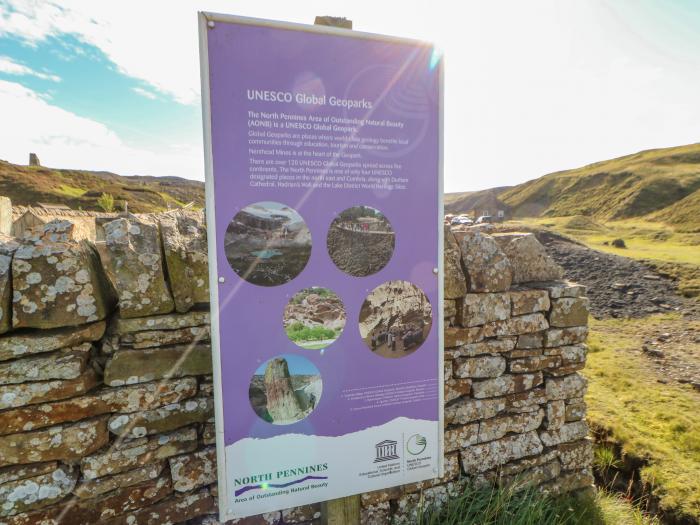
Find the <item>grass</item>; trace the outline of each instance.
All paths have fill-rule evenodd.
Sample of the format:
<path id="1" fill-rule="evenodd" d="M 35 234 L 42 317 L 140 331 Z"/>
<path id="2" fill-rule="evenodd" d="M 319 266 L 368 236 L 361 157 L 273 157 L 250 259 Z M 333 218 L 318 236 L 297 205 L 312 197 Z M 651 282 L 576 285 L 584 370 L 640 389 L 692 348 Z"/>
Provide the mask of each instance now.
<path id="1" fill-rule="evenodd" d="M 678 291 L 683 295 L 687 297 L 696 297 L 700 296 L 700 265 L 691 263 L 673 263 L 655 260 L 645 260 L 646 263 L 655 268 L 657 272 L 669 275 L 678 281 Z"/>
<path id="2" fill-rule="evenodd" d="M 591 320 L 590 348 L 585 373 L 590 382 L 587 398 L 589 422 L 595 427 L 608 430 L 613 440 L 621 444 L 623 453 L 646 460 L 647 464 L 641 471 L 642 480 L 650 485 L 655 495 L 659 497 L 662 508 L 674 511 L 700 519 L 700 416 L 700 397 L 690 386 L 672 383 L 664 384 L 657 382 L 656 375 L 649 362 L 639 351 L 641 343 L 637 334 L 662 322 L 677 321 L 680 327 L 684 320 L 676 314 L 664 314 L 636 320 Z M 596 461 L 606 461 L 599 456 Z"/>
<path id="3" fill-rule="evenodd" d="M 696 190 L 695 192 L 687 196 L 673 205 L 658 212 L 651 217 L 657 220 L 665 221 L 677 225 L 680 231 L 696 232 L 700 232 L 700 215 L 698 211 L 700 208 L 700 190 Z"/>
<path id="4" fill-rule="evenodd" d="M 580 503 L 588 508 L 587 515 L 593 516 L 592 525 L 659 525 L 660 521 L 657 518 L 648 516 L 637 506 L 632 502 L 622 497 L 599 490 L 595 498 L 592 501 Z"/>
<path id="5" fill-rule="evenodd" d="M 87 191 L 83 189 L 63 184 L 60 184 L 57 190 L 60 194 L 70 197 L 80 197 Z"/>
<path id="6" fill-rule="evenodd" d="M 613 469 L 621 468 L 622 464 L 621 460 L 617 456 L 615 451 L 612 447 L 604 445 L 595 446 L 594 453 L 594 460 L 593 464 L 596 471 L 602 473 L 605 478 L 608 473 Z"/>
<path id="7" fill-rule="evenodd" d="M 698 265 L 700 250 L 700 234 L 684 233 L 678 232 L 671 227 L 661 223 L 637 219 L 603 222 L 587 219 L 588 228 L 573 228 L 568 225 L 573 222 L 578 222 L 578 218 L 566 217 L 556 218 L 533 218 L 514 221 L 531 227 L 545 227 L 572 237 L 595 249 L 640 260 L 652 260 L 662 262 L 682 263 Z M 608 243 L 617 238 L 623 238 L 628 248 L 622 249 L 613 247 Z"/>
<path id="8" fill-rule="evenodd" d="M 165 192 L 157 192 L 163 200 L 165 204 L 164 209 L 169 205 L 174 208 L 179 208 L 183 206 L 188 203 L 181 201 Z"/>
<path id="9" fill-rule="evenodd" d="M 302 342 L 319 341 L 337 338 L 338 334 L 334 330 L 320 326 L 308 327 L 300 322 L 296 322 L 286 327 L 286 332 L 289 338 L 294 342 Z"/>
<path id="10" fill-rule="evenodd" d="M 589 234 L 579 234 L 580 239 L 588 245 L 599 250 L 636 259 L 647 259 L 677 263 L 693 263 L 698 264 L 698 255 L 700 251 L 700 235 L 686 234 L 677 233 L 664 227 L 663 224 L 629 220 L 605 224 L 607 230 L 603 233 Z M 615 238 L 624 238 L 627 247 L 623 251 L 608 244 Z"/>
<path id="11" fill-rule="evenodd" d="M 598 491 L 594 494 L 590 492 L 554 497 L 544 494 L 533 489 L 516 490 L 512 488 L 482 487 L 467 486 L 459 496 L 450 499 L 438 509 L 419 509 L 416 525 L 596 525 L 654 525 L 659 522 L 645 515 L 630 502 L 617 496 Z"/>

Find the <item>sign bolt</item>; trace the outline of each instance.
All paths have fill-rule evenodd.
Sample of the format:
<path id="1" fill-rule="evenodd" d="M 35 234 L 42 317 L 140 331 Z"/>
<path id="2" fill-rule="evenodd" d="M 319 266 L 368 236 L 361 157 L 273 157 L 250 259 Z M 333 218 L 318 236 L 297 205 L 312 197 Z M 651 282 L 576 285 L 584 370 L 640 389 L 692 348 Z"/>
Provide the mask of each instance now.
<path id="1" fill-rule="evenodd" d="M 218 279 L 219 283 L 224 283 L 225 281 L 225 277 L 221 276 Z"/>
<path id="2" fill-rule="evenodd" d="M 215 22 L 213 20 L 209 20 L 207 23 L 208 27 L 211 29 L 213 29 L 215 26 Z"/>
<path id="3" fill-rule="evenodd" d="M 436 267 L 433 268 L 433 273 L 436 275 L 438 275 L 439 271 L 440 270 Z"/>

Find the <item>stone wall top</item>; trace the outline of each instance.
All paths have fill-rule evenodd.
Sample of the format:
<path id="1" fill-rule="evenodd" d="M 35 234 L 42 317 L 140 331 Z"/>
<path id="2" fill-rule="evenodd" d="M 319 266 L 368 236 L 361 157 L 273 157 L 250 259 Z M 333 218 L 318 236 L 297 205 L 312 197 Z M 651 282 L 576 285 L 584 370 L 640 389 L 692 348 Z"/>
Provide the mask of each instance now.
<path id="1" fill-rule="evenodd" d="M 20 239 L 4 236 L 0 240 L 0 334 L 16 329 L 33 328 L 47 329 L 84 324 L 104 319 L 116 309 L 125 318 L 187 311 L 198 305 L 205 305 L 209 302 L 206 236 L 203 212 L 183 210 L 169 213 L 112 217 L 105 215 L 100 218 L 101 241 L 75 239 L 74 225 L 68 217 L 54 220 L 36 227 Z"/>

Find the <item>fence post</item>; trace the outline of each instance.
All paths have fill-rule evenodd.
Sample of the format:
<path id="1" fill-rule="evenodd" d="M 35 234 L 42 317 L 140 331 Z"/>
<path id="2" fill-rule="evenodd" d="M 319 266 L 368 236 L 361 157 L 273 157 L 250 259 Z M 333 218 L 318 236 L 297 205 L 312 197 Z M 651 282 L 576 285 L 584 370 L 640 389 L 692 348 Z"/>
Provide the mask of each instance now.
<path id="1" fill-rule="evenodd" d="M 322 525 L 360 525 L 360 495 L 355 495 L 327 501 L 321 503 Z"/>

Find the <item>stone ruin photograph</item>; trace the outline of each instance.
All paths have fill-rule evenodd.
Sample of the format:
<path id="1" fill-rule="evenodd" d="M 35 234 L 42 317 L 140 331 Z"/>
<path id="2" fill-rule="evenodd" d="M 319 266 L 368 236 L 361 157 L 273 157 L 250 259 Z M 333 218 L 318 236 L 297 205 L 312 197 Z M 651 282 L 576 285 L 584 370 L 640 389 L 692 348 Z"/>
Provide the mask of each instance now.
<path id="1" fill-rule="evenodd" d="M 366 298 L 360 311 L 359 327 L 361 336 L 372 352 L 386 358 L 400 358 L 409 355 L 418 349 L 430 333 L 432 322 L 432 308 L 430 302 L 420 288 L 408 281 L 394 280 L 383 284 L 374 289 Z"/>
<path id="2" fill-rule="evenodd" d="M 345 326 L 346 320 L 346 315 L 343 303 L 336 293 L 327 288 L 317 287 L 311 287 L 300 290 L 291 298 L 284 311 L 283 323 L 285 331 L 290 340 L 302 348 L 312 350 L 321 350 L 334 343 L 341 334 Z"/>
<path id="3" fill-rule="evenodd" d="M 248 205 L 235 215 L 227 228 L 225 236 L 225 251 L 227 259 L 232 268 L 240 277 L 253 284 L 261 286 L 275 286 L 283 284 L 293 279 L 303 271 L 309 259 L 312 245 L 310 232 L 303 219 L 295 210 L 281 203 L 265 201 Z"/>
<path id="4" fill-rule="evenodd" d="M 395 233 L 389 221 L 382 212 L 374 208 L 366 206 L 356 206 L 343 211 L 332 222 L 327 235 L 327 246 L 329 255 L 337 267 L 342 271 L 352 276 L 362 277 L 374 274 L 383 269 L 389 262 L 393 254 L 395 243 Z"/>
<path id="5" fill-rule="evenodd" d="M 295 423 L 307 417 L 316 407 L 321 398 L 323 386 L 320 372 L 310 361 L 303 357 L 292 355 L 282 355 L 274 358 L 261 365 L 256 371 L 251 380 L 249 388 L 249 397 L 251 405 L 256 414 L 263 420 L 276 425 L 286 425 Z"/>

